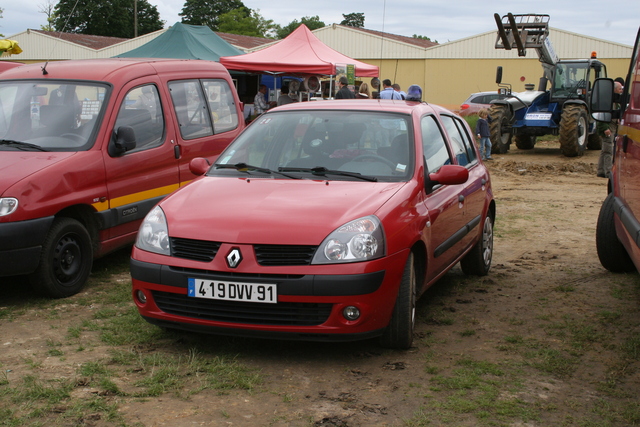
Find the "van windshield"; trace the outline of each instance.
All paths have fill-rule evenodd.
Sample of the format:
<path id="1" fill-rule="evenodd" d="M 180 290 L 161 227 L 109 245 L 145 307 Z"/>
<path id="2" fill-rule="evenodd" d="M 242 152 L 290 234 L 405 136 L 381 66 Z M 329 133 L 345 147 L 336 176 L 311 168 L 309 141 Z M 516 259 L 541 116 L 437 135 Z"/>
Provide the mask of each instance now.
<path id="1" fill-rule="evenodd" d="M 63 81 L 16 81 L 6 80 L 0 82 L 0 151 L 18 150 L 29 151 L 80 151 L 90 149 L 93 145 L 109 86 L 92 83 Z"/>

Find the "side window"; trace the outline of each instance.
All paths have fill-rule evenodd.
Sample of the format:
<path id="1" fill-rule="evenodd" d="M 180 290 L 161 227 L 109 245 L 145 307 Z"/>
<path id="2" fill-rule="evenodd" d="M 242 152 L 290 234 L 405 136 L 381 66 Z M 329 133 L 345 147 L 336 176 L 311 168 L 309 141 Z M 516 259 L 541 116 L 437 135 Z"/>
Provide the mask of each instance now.
<path id="1" fill-rule="evenodd" d="M 446 146 L 445 139 L 440 128 L 435 120 L 434 116 L 426 116 L 421 119 L 422 142 L 424 155 L 427 164 L 426 166 L 429 173 L 437 172 L 443 165 L 452 163 L 451 162 Z"/>
<path id="2" fill-rule="evenodd" d="M 169 88 L 173 104 L 178 122 L 182 138 L 186 140 L 209 136 L 213 135 L 213 129 L 209 110 L 207 97 L 204 93 L 199 80 L 170 81 Z"/>
<path id="3" fill-rule="evenodd" d="M 441 118 L 447 133 L 450 139 L 454 157 L 456 158 L 458 165 L 465 166 L 475 160 L 475 151 L 465 145 L 465 137 L 463 136 L 465 133 L 462 129 L 462 123 L 457 123 L 453 117 L 443 115 Z"/>
<path id="4" fill-rule="evenodd" d="M 159 94 L 156 86 L 151 84 L 134 88 L 127 95 L 119 111 L 115 126 L 116 131 L 122 126 L 129 126 L 133 128 L 136 142 L 136 147 L 133 151 L 138 151 L 156 147 L 162 144 L 165 127 L 164 117 L 162 111 Z"/>
<path id="5" fill-rule="evenodd" d="M 223 80 L 204 80 L 203 84 L 212 118 L 214 130 L 216 134 L 236 129 L 238 125 L 238 117 L 236 107 L 234 100 L 233 94 L 227 82 Z"/>

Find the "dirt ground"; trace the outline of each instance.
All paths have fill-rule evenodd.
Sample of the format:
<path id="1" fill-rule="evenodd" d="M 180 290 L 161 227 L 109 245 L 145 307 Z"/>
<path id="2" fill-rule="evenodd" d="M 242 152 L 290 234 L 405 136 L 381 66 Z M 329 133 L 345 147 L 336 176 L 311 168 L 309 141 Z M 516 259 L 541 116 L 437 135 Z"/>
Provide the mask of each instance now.
<path id="1" fill-rule="evenodd" d="M 525 426 L 624 426 L 640 424 L 638 393 L 640 389 L 640 288 L 638 274 L 611 274 L 600 266 L 595 249 L 595 230 L 599 208 L 606 195 L 606 180 L 595 177 L 598 152 L 590 151 L 580 158 L 563 158 L 556 143 L 550 141 L 525 152 L 514 148 L 489 163 L 497 209 L 493 266 L 487 278 L 465 277 L 457 266 L 419 300 L 417 333 L 413 348 L 407 351 L 382 350 L 375 341 L 352 343 L 300 343 L 181 334 L 168 335 L 144 351 L 187 355 L 204 340 L 210 345 L 204 353 L 207 357 L 232 354 L 238 362 L 260 373 L 262 383 L 251 390 L 202 390 L 192 394 L 171 392 L 144 399 L 122 394 L 109 399 L 116 404 L 119 421 L 109 421 L 99 414 L 74 420 L 50 415 L 47 422 L 60 425 L 217 426 L 460 426 L 490 425 Z M 82 293 L 58 305 L 54 328 L 43 309 L 31 306 L 29 298 L 11 288 L 0 299 L 0 311 L 9 309 L 12 315 L 0 317 L 0 366 L 9 382 L 29 372 L 27 360 L 42 360 L 36 371 L 50 378 L 75 376 L 77 367 L 88 360 L 103 361 L 109 354 L 109 346 L 96 342 L 90 352 L 74 352 L 68 342 L 69 327 L 91 318 L 97 306 L 82 304 Z M 124 371 L 113 379 L 123 391 L 136 378 L 136 371 Z M 71 394 L 77 397 L 99 393 L 95 387 L 83 387 L 80 383 Z M 64 357 L 47 352 L 58 341 Z M 83 339 L 98 340 L 88 331 Z"/>

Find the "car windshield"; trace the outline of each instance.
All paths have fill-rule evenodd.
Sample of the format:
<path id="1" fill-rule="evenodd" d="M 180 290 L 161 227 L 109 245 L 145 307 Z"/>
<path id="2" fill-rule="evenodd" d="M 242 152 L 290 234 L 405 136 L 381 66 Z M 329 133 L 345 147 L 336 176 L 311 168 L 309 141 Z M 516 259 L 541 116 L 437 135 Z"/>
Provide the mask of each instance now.
<path id="1" fill-rule="evenodd" d="M 208 175 L 254 175 L 258 177 L 270 177 L 282 179 L 299 178 L 339 180 L 380 181 L 405 181 L 412 175 L 415 154 L 409 116 L 405 114 L 341 110 L 297 110 L 291 111 L 271 112 L 256 119 L 219 157 L 216 164 L 209 170 Z"/>
<path id="2" fill-rule="evenodd" d="M 587 74 L 589 65 L 585 62 L 578 63 L 561 63 L 557 64 L 556 69 L 553 88 L 554 96 L 559 97 L 578 97 L 580 88 L 583 90 L 587 88 Z"/>
<path id="3" fill-rule="evenodd" d="M 109 86 L 92 83 L 64 81 L 19 81 L 5 80 L 0 82 L 0 150 L 45 151 L 79 151 L 88 149 L 93 145 L 98 122 Z"/>

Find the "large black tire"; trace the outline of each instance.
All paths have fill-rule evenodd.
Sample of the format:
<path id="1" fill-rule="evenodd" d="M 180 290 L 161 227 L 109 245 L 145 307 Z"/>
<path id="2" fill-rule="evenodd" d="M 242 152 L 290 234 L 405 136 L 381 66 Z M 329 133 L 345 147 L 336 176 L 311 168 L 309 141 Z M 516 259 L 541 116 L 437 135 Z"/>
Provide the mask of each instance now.
<path id="1" fill-rule="evenodd" d="M 412 345 L 415 326 L 416 306 L 417 295 L 416 292 L 416 271 L 414 263 L 414 254 L 410 252 L 405 266 L 393 312 L 389 325 L 385 329 L 383 334 L 380 338 L 380 344 L 384 347 L 398 349 L 408 349 Z"/>
<path id="2" fill-rule="evenodd" d="M 489 126 L 490 128 L 490 139 L 492 144 L 492 148 L 491 150 L 492 154 L 504 154 L 509 150 L 512 138 L 512 133 L 503 133 L 503 129 L 509 126 L 511 121 L 511 115 L 507 105 L 495 104 L 490 107 L 489 114 L 491 121 Z"/>
<path id="3" fill-rule="evenodd" d="M 533 149 L 536 141 L 536 137 L 535 136 L 525 135 L 516 135 L 515 138 L 515 142 L 518 149 L 526 150 Z"/>
<path id="4" fill-rule="evenodd" d="M 611 192 L 604 201 L 601 207 L 597 222 L 596 237 L 596 246 L 599 259 L 603 267 L 612 272 L 630 272 L 635 271 L 635 266 L 625 248 L 617 237 L 614 220 L 614 196 Z"/>
<path id="5" fill-rule="evenodd" d="M 493 230 L 494 220 L 492 212 L 490 210 L 484 220 L 481 237 L 471 250 L 463 258 L 460 263 L 463 272 L 467 275 L 471 275 L 484 276 L 488 274 L 491 266 L 493 251 Z"/>
<path id="6" fill-rule="evenodd" d="M 38 269 L 28 277 L 32 285 L 36 290 L 50 297 L 57 298 L 64 298 L 78 293 L 84 286 L 91 271 L 93 260 L 93 252 L 90 235 L 84 226 L 76 220 L 69 218 L 56 218 L 43 244 Z"/>
<path id="7" fill-rule="evenodd" d="M 602 147 L 602 137 L 596 132 L 594 133 L 589 135 L 588 138 L 587 144 L 587 148 L 591 150 L 600 150 Z"/>
<path id="8" fill-rule="evenodd" d="M 574 157 L 583 155 L 587 142 L 588 122 L 586 109 L 579 105 L 570 104 L 564 106 L 561 117 L 559 137 L 561 152 L 568 157 Z"/>

